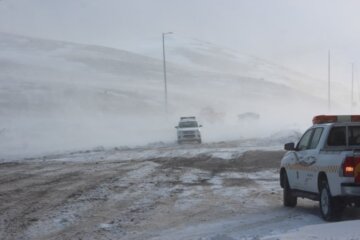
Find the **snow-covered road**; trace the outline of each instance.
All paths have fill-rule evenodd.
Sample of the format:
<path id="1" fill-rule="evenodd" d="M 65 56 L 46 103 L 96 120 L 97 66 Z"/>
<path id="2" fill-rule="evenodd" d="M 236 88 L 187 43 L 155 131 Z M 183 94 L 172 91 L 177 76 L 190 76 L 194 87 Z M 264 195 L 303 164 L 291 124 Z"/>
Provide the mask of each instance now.
<path id="1" fill-rule="evenodd" d="M 324 223 L 320 216 L 316 201 L 299 200 L 298 208 L 290 209 L 282 207 L 282 192 L 278 182 L 278 166 L 284 151 L 276 150 L 253 150 L 251 146 L 236 154 L 231 144 L 225 147 L 224 143 L 216 146 L 196 145 L 171 147 L 167 146 L 153 148 L 155 152 L 164 152 L 153 157 L 149 152 L 151 147 L 132 149 L 120 149 L 88 151 L 1 163 L 0 168 L 0 236 L 4 239 L 207 239 L 212 240 L 282 238 L 282 234 L 289 234 L 299 228 L 314 224 Z M 359 212 L 347 211 L 345 215 L 347 220 L 358 219 Z M 188 152 L 182 157 L 180 151 Z M 223 153 L 223 158 L 219 157 L 219 152 Z"/>

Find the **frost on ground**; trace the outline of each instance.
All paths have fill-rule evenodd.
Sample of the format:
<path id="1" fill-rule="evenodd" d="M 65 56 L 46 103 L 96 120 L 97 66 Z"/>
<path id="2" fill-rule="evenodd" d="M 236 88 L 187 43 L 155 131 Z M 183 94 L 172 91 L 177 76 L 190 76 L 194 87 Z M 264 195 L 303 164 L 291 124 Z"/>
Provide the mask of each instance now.
<path id="1" fill-rule="evenodd" d="M 271 235 L 281 238 L 281 234 L 300 227 L 323 222 L 318 213 L 317 203 L 309 201 L 299 201 L 299 207 L 292 209 L 282 208 L 281 191 L 278 181 L 278 167 L 283 151 L 247 151 L 233 158 L 223 159 L 204 154 L 187 157 L 176 156 L 141 159 L 117 159 L 105 150 L 101 152 L 88 152 L 66 155 L 59 161 L 60 156 L 0 163 L 0 236 L 4 239 L 212 239 L 257 239 Z M 359 215 L 348 213 L 348 220 L 355 219 Z M 76 161 L 82 157 L 84 161 Z"/>

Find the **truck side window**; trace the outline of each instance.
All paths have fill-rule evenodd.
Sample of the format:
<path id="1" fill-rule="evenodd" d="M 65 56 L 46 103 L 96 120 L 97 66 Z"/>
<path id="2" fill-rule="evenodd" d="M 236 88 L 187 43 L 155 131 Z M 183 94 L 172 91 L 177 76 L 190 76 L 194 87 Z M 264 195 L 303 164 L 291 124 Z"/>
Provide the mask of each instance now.
<path id="1" fill-rule="evenodd" d="M 357 145 L 360 146 L 360 126 L 349 126 L 348 129 L 348 137 L 349 145 L 353 146 Z"/>
<path id="2" fill-rule="evenodd" d="M 314 133 L 312 137 L 309 149 L 315 149 L 317 146 L 321 137 L 323 130 L 323 128 L 316 128 L 314 131 Z"/>
<path id="3" fill-rule="evenodd" d="M 346 146 L 346 127 L 333 127 L 330 132 L 329 135 L 327 143 L 328 146 Z"/>
<path id="4" fill-rule="evenodd" d="M 298 144 L 297 149 L 298 150 L 306 150 L 308 148 L 310 141 L 311 136 L 313 131 L 313 129 L 308 130 L 304 135 L 303 135 Z"/>

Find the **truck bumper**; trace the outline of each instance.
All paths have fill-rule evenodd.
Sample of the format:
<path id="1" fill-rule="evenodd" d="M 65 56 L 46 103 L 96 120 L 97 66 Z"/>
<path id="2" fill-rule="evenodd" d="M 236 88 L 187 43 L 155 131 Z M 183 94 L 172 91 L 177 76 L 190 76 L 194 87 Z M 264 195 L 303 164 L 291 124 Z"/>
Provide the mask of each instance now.
<path id="1" fill-rule="evenodd" d="M 184 142 L 199 141 L 197 142 L 201 141 L 201 136 L 198 134 L 186 134 L 182 135 L 178 135 L 178 141 L 180 142 Z"/>
<path id="2" fill-rule="evenodd" d="M 196 141 L 197 142 L 201 142 L 201 137 L 178 137 L 178 142 L 192 142 Z"/>
<path id="3" fill-rule="evenodd" d="M 341 186 L 342 195 L 351 196 L 360 196 L 360 184 L 352 183 L 342 183 Z"/>

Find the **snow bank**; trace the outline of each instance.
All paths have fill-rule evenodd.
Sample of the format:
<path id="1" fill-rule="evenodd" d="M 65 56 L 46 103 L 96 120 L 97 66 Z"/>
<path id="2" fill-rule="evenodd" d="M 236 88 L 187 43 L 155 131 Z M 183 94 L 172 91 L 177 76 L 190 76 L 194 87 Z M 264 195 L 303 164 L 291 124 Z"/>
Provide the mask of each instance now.
<path id="1" fill-rule="evenodd" d="M 319 240 L 356 240 L 360 239 L 360 220 L 356 220 L 354 221 L 347 221 L 335 223 L 331 223 L 307 226 L 299 228 L 288 233 L 262 238 L 264 240 L 302 240 L 306 239 Z"/>

